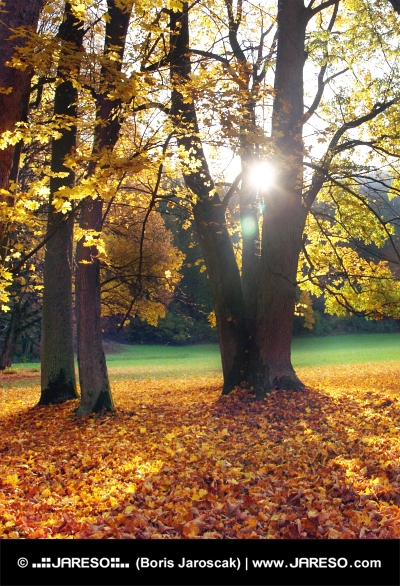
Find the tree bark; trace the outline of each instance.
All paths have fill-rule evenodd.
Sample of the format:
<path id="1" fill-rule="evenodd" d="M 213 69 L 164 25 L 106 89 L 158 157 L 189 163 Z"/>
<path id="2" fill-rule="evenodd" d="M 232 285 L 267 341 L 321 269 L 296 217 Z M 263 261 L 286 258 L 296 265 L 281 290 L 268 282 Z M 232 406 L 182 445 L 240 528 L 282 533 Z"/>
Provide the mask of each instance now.
<path id="1" fill-rule="evenodd" d="M 79 380 L 81 389 L 81 402 L 77 412 L 78 417 L 95 412 L 114 411 L 114 405 L 110 387 L 102 341 L 101 322 L 101 303 L 100 268 L 96 246 L 85 246 L 85 238 L 78 241 L 77 250 L 76 301 L 77 323 Z M 102 92 L 97 99 L 97 110 L 93 154 L 98 156 L 105 151 L 112 152 L 119 137 L 120 125 L 119 111 L 121 106 L 121 100 L 108 98 L 109 91 L 114 87 L 112 73 L 121 70 L 122 61 L 130 17 L 131 4 L 123 11 L 116 0 L 107 0 L 109 20 L 106 25 L 104 54 L 105 61 L 102 67 L 100 85 Z M 96 199 L 88 198 L 83 202 L 81 217 L 81 227 L 86 230 L 102 231 L 102 221 L 103 201 L 99 195 Z M 89 168 L 88 174 L 93 175 L 97 167 L 94 161 Z M 110 51 L 118 55 L 118 59 L 106 59 Z"/>
<path id="2" fill-rule="evenodd" d="M 44 266 L 44 283 L 42 325 L 41 368 L 41 395 L 39 404 L 54 404 L 77 398 L 74 362 L 73 337 L 72 288 L 73 218 L 55 210 L 53 204 L 54 195 L 63 187 L 73 187 L 75 180 L 74 172 L 65 165 L 65 158 L 72 153 L 76 145 L 76 126 L 71 126 L 67 129 L 61 130 L 61 138 L 53 140 L 51 168 L 54 173 L 67 173 L 67 177 L 51 177 L 47 235 L 51 237 L 46 246 Z M 78 93 L 71 79 L 75 73 L 76 63 L 69 68 L 70 50 L 79 55 L 81 50 L 84 32 L 82 24 L 73 14 L 70 4 L 66 3 L 64 19 L 59 31 L 59 36 L 64 46 L 58 70 L 58 76 L 65 80 L 56 87 L 54 105 L 54 114 L 76 118 Z"/>
<path id="3" fill-rule="evenodd" d="M 218 197 L 216 196 L 208 201 L 199 199 L 193 208 L 195 223 L 200 244 L 209 276 L 217 325 L 224 381 L 223 394 L 227 394 L 246 380 L 248 335 L 244 302 L 238 269 L 230 238 L 225 222 L 224 212 Z M 186 178 L 187 185 L 191 187 L 191 176 Z"/>
<path id="4" fill-rule="evenodd" d="M 10 93 L 0 93 L 0 135 L 7 131 L 13 131 L 17 122 L 26 120 L 28 110 L 32 73 L 32 69 L 28 67 L 23 71 L 6 65 L 12 58 L 18 48 L 24 45 L 24 38 L 9 38 L 13 31 L 21 26 L 36 30 L 40 11 L 43 0 L 4 0 L 1 10 L 0 29 L 0 88 L 11 89 Z M 8 147 L 0 151 L 0 189 L 8 191 L 13 167 L 19 156 L 20 146 L 9 145 Z M 0 259 L 4 262 L 7 246 L 7 219 L 3 217 L 0 223 Z M 0 203 L 5 203 L 9 208 L 14 206 L 14 198 L 0 193 Z"/>
<path id="5" fill-rule="evenodd" d="M 273 387 L 301 389 L 302 385 L 296 375 L 291 363 L 291 345 L 296 295 L 296 282 L 297 268 L 307 210 L 302 204 L 303 145 L 302 138 L 304 50 L 306 26 L 309 16 L 302 0 L 278 0 L 278 33 L 275 81 L 275 94 L 272 121 L 272 137 L 275 147 L 276 180 L 265 196 L 262 233 L 262 244 L 256 324 L 250 358 L 249 381 L 254 388 L 257 396 L 261 397 Z"/>
<path id="6" fill-rule="evenodd" d="M 399 14 L 400 14 L 400 0 L 389 0 L 394 10 Z"/>
<path id="7" fill-rule="evenodd" d="M 105 411 L 112 411 L 114 407 L 108 376 L 104 351 L 102 341 L 100 317 L 101 317 L 100 278 L 99 262 L 97 256 L 97 250 L 96 246 L 86 247 L 80 240 L 77 250 L 76 308 L 77 320 L 78 354 L 79 378 L 81 390 L 81 401 L 77 412 L 78 416 Z M 103 202 L 99 199 L 85 201 L 81 217 L 81 227 L 101 231 L 101 223 Z"/>
<path id="8" fill-rule="evenodd" d="M 240 143 L 242 174 L 241 187 L 239 191 L 239 200 L 242 240 L 242 254 L 241 281 L 245 307 L 247 327 L 250 333 L 254 331 L 256 317 L 260 247 L 259 214 L 257 195 L 257 189 L 252 180 L 252 173 L 253 167 L 258 161 L 258 147 L 250 137 L 257 133 L 256 113 L 256 96 L 259 83 L 259 78 L 257 72 L 258 66 L 249 62 L 238 40 L 238 33 L 242 18 L 242 2 L 236 3 L 236 16 L 232 0 L 225 0 L 229 26 L 228 36 L 232 52 L 235 58 L 238 71 L 238 88 L 243 92 L 242 117 L 240 128 Z"/>
<path id="9" fill-rule="evenodd" d="M 12 365 L 12 362 L 17 341 L 19 333 L 20 318 L 21 316 L 20 309 L 17 303 L 11 310 L 10 322 L 7 329 L 4 341 L 3 347 L 0 358 L 0 370 L 4 370 Z"/>
<path id="10" fill-rule="evenodd" d="M 185 182 L 197 198 L 193 208 L 194 219 L 209 278 L 217 324 L 224 380 L 223 393 L 226 394 L 246 379 L 248 332 L 240 276 L 225 219 L 225 210 L 219 198 L 214 192 L 214 186 L 199 137 L 199 130 L 194 102 L 183 101 L 182 91 L 191 71 L 189 52 L 188 4 L 184 4 L 183 11 L 171 12 L 170 17 L 170 58 L 172 89 L 171 117 L 175 127 L 178 145 L 193 154 L 194 158 L 201 163 L 195 172 L 191 170 L 184 171 Z"/>
<path id="11" fill-rule="evenodd" d="M 259 201 L 257 201 L 257 187 L 255 187 L 251 177 L 253 166 L 259 162 L 254 149 L 246 140 L 244 135 L 241 146 L 242 180 L 239 195 L 240 214 L 242 238 L 242 259 L 241 280 L 245 306 L 247 326 L 250 333 L 254 331 L 257 314 L 257 299 L 258 293 L 261 246 L 259 224 Z M 246 129 L 254 131 L 256 127 L 253 103 L 248 105 Z"/>

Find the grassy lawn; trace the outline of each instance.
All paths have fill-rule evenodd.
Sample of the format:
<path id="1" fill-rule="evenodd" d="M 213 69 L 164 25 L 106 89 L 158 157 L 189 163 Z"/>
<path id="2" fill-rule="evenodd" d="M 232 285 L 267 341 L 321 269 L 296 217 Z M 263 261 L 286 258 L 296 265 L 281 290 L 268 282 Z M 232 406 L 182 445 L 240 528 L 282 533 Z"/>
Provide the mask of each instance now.
<path id="1" fill-rule="evenodd" d="M 400 360 L 400 334 L 361 334 L 357 335 L 335 336 L 316 338 L 299 338 L 294 340 L 292 352 L 293 362 L 295 367 L 318 366 L 325 366 L 337 364 L 346 364 L 389 361 L 395 361 Z"/>
<path id="2" fill-rule="evenodd" d="M 172 346 L 151 346 L 139 345 L 135 346 L 119 345 L 119 352 L 106 356 L 111 380 L 157 378 L 179 378 L 195 376 L 207 376 L 221 373 L 221 363 L 218 346 L 214 344 L 206 344 L 204 345 L 184 346 L 180 347 Z"/>
<path id="3" fill-rule="evenodd" d="M 173 346 L 122 345 L 114 344 L 114 352 L 106 355 L 111 381 L 121 380 L 178 378 L 215 375 L 221 373 L 221 366 L 218 345 L 210 344 L 179 347 Z M 337 336 L 317 338 L 299 338 L 294 340 L 292 353 L 294 366 L 298 368 L 327 366 L 339 364 L 351 364 L 400 360 L 400 334 L 361 334 L 359 335 Z M 26 363 L 13 365 L 13 370 L 31 371 L 33 377 L 39 377 L 39 364 Z"/>

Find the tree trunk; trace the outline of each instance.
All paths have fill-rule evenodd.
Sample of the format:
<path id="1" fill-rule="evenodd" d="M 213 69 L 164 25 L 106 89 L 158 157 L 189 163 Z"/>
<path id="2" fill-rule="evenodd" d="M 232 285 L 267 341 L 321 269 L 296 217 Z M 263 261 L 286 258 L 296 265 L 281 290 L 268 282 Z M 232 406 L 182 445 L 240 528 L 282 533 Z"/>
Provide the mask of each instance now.
<path id="1" fill-rule="evenodd" d="M 81 402 L 77 412 L 78 416 L 87 415 L 91 413 L 114 410 L 114 405 L 111 393 L 102 341 L 100 317 L 101 317 L 101 298 L 99 262 L 97 258 L 97 248 L 84 246 L 84 241 L 79 241 L 77 251 L 77 260 L 78 264 L 76 284 L 76 301 L 77 323 L 79 376 L 81 391 Z M 83 229 L 88 228 L 100 231 L 102 215 L 102 202 L 99 198 L 95 200 L 85 200 L 80 223 Z"/>
<path id="2" fill-rule="evenodd" d="M 55 210 L 53 204 L 54 195 L 63 187 L 73 187 L 75 179 L 74 172 L 64 165 L 65 158 L 76 148 L 76 126 L 61 130 L 61 138 L 53 140 L 51 170 L 56 173 L 68 173 L 67 177 L 51 177 L 47 236 L 52 236 L 46 246 L 44 266 L 44 283 L 42 325 L 41 394 L 39 404 L 43 405 L 63 402 L 77 397 L 75 378 L 73 341 L 72 286 L 73 218 Z M 65 115 L 75 119 L 77 114 L 77 91 L 69 77 L 76 72 L 68 67 L 68 50 L 61 54 L 58 76 L 65 80 L 58 85 L 55 92 L 54 115 Z M 64 22 L 60 27 L 59 36 L 67 49 L 73 48 L 79 54 L 81 49 L 84 32 L 80 22 L 72 12 L 70 4 L 66 3 Z"/>
<path id="3" fill-rule="evenodd" d="M 77 244 L 77 254 L 76 298 L 79 378 L 81 390 L 81 402 L 77 412 L 78 417 L 95 412 L 114 411 L 114 406 L 108 376 L 104 351 L 102 343 L 100 269 L 96 246 L 86 247 L 84 238 Z M 108 0 L 108 18 L 105 34 L 104 60 L 101 72 L 101 84 L 102 91 L 97 100 L 97 110 L 93 154 L 99 156 L 105 151 L 112 152 L 119 137 L 121 100 L 108 98 L 108 94 L 115 87 L 109 72 L 120 72 L 130 17 L 131 3 L 124 12 L 118 5 L 117 0 Z M 81 216 L 81 227 L 86 230 L 102 231 L 102 222 L 103 201 L 100 196 L 94 199 L 89 197 L 84 201 Z M 89 168 L 88 174 L 93 175 L 97 167 L 94 161 Z M 108 52 L 114 53 L 108 60 Z M 119 58 L 115 61 L 115 53 Z"/>
<path id="4" fill-rule="evenodd" d="M 389 0 L 392 6 L 397 13 L 400 14 L 400 0 Z"/>
<path id="5" fill-rule="evenodd" d="M 303 76 L 305 36 L 308 15 L 302 0 L 278 0 L 278 38 L 275 83 L 275 95 L 272 122 L 272 136 L 275 146 L 276 179 L 266 196 L 263 216 L 261 261 L 256 325 L 250 360 L 249 381 L 254 388 L 257 396 L 261 397 L 273 387 L 298 389 L 302 386 L 293 369 L 290 355 L 295 304 L 297 267 L 306 215 L 302 200 L 303 147 L 302 136 L 303 98 Z"/>
<path id="6" fill-rule="evenodd" d="M 20 315 L 20 309 L 18 304 L 15 304 L 11 311 L 10 321 L 9 325 L 7 329 L 2 351 L 0 358 L 0 370 L 3 370 L 11 366 L 18 337 L 19 333 Z"/>
<path id="7" fill-rule="evenodd" d="M 196 228 L 209 277 L 217 323 L 224 381 L 223 394 L 228 393 L 243 382 L 246 376 L 248 335 L 240 276 L 225 219 L 225 210 L 218 196 L 213 194 L 214 186 L 200 140 L 195 106 L 193 102 L 184 101 L 181 91 L 188 79 L 190 74 L 188 5 L 184 4 L 182 12 L 170 12 L 171 44 L 170 56 L 172 91 L 171 117 L 177 132 L 177 144 L 189 152 L 201 163 L 196 171 L 190 170 L 184 171 L 185 183 L 197 197 L 193 210 Z"/>
<path id="8" fill-rule="evenodd" d="M 193 209 L 197 232 L 209 277 L 218 332 L 223 374 L 224 381 L 223 394 L 228 393 L 246 379 L 248 335 L 243 297 L 240 282 L 240 277 L 229 234 L 226 227 L 224 214 L 219 198 L 215 198 L 208 200 L 198 200 Z M 189 187 L 191 182 L 190 176 L 185 179 Z"/>
<path id="9" fill-rule="evenodd" d="M 33 73 L 31 67 L 21 71 L 4 64 L 11 59 L 18 47 L 23 46 L 24 42 L 23 38 L 8 39 L 14 30 L 22 26 L 36 30 L 40 11 L 42 4 L 42 0 L 4 0 L 1 8 L 0 29 L 0 88 L 11 89 L 10 93 L 0 93 L 0 135 L 5 132 L 14 130 L 16 123 L 26 119 L 29 102 L 31 78 Z M 0 151 L 0 189 L 8 191 L 13 165 L 19 157 L 20 146 L 10 145 L 8 147 Z M 3 216 L 0 221 L 0 258 L 4 263 L 7 247 L 7 217 Z M 5 202 L 8 207 L 14 207 L 14 198 L 9 196 L 0 194 L 0 202 Z"/>
<path id="10" fill-rule="evenodd" d="M 257 201 L 257 190 L 251 178 L 252 170 L 253 165 L 257 163 L 257 159 L 254 152 L 251 152 L 248 145 L 242 143 L 242 148 L 243 154 L 241 158 L 242 164 L 242 179 L 241 188 L 239 194 L 240 214 L 242 238 L 242 259 L 241 280 L 245 306 L 247 326 L 250 333 L 254 331 L 257 313 L 258 278 L 259 274 L 261 249 L 259 225 L 259 201 Z"/>

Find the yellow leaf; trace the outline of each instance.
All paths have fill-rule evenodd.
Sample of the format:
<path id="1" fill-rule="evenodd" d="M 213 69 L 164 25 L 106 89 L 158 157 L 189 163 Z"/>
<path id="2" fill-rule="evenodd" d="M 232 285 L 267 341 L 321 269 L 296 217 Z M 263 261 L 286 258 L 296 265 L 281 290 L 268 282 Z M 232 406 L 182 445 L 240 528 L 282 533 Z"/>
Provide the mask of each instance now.
<path id="1" fill-rule="evenodd" d="M 17 486 L 19 483 L 19 479 L 17 474 L 13 474 L 11 475 L 7 475 L 5 481 L 7 484 L 11 484 L 13 486 Z"/>
<path id="2" fill-rule="evenodd" d="M 209 493 L 208 492 L 208 491 L 204 489 L 200 489 L 192 495 L 191 499 L 195 501 L 200 500 Z"/>

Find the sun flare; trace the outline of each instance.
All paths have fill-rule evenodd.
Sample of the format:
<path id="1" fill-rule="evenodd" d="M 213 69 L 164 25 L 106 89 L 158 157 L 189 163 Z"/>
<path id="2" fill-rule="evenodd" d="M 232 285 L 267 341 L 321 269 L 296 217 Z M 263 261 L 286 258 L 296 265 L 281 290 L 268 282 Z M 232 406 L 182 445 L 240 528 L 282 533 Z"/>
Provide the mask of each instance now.
<path id="1" fill-rule="evenodd" d="M 260 189 L 265 189 L 270 186 L 274 179 L 274 170 L 271 164 L 265 161 L 260 161 L 252 166 L 250 173 L 252 183 L 256 187 Z"/>

